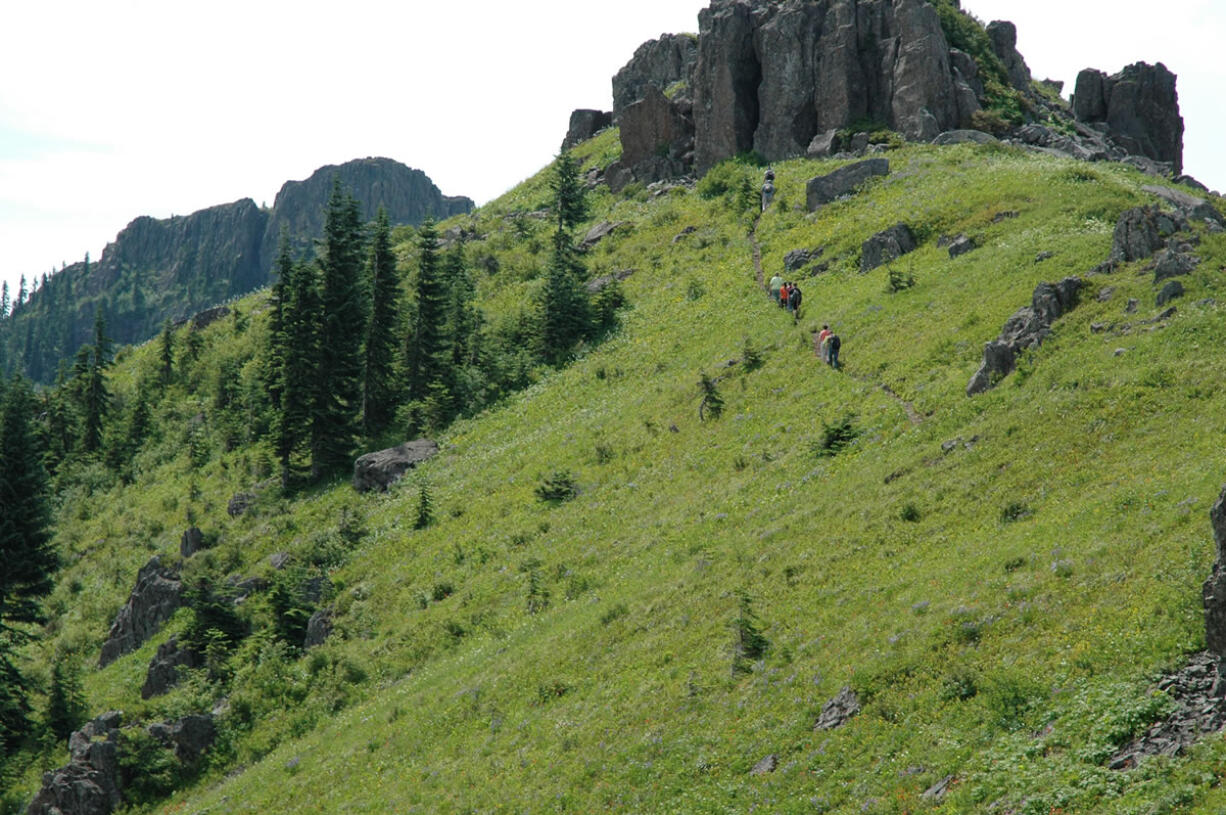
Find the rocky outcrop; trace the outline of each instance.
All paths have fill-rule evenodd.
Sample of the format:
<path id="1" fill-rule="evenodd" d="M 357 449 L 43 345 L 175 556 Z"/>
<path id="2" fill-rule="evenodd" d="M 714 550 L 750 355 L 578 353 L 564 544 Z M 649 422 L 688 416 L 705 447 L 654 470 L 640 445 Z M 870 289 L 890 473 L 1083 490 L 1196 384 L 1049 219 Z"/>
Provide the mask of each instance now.
<path id="1" fill-rule="evenodd" d="M 613 107 L 613 118 L 620 123 L 621 117 L 626 108 L 645 97 L 649 87 L 662 92 L 668 91 L 675 83 L 688 81 L 697 55 L 697 38 L 687 34 L 676 35 L 666 34 L 657 39 L 646 42 L 639 46 L 631 59 L 612 79 Z"/>
<path id="2" fill-rule="evenodd" d="M 176 720 L 150 725 L 146 731 L 168 749 L 172 749 L 179 762 L 187 768 L 193 768 L 216 739 L 216 728 L 213 716 L 208 714 L 192 714 Z"/>
<path id="3" fill-rule="evenodd" d="M 1078 76 L 1073 97 L 1073 114 L 1079 122 L 1097 124 L 1108 129 L 1113 140 L 1130 153 L 1170 164 L 1175 175 L 1182 172 L 1182 141 L 1184 126 L 1179 111 L 1176 78 L 1162 63 L 1154 65 L 1138 62 L 1111 76 L 1094 69 L 1083 70 Z"/>
<path id="4" fill-rule="evenodd" d="M 589 139 L 612 124 L 612 113 L 590 109 L 576 109 L 571 113 L 567 134 L 562 143 L 561 150 L 566 151 Z"/>
<path id="5" fill-rule="evenodd" d="M 692 84 L 696 132 L 695 161 L 700 174 L 719 161 L 754 148 L 770 161 L 804 154 L 816 135 L 865 119 L 879 121 L 913 139 L 928 140 L 959 125 L 964 116 L 959 112 L 957 79 L 967 85 L 968 77 L 956 76 L 950 62 L 950 50 L 933 6 L 921 0 L 818 0 L 814 2 L 751 3 L 744 0 L 717 0 L 699 14 L 699 43 Z"/>
<path id="6" fill-rule="evenodd" d="M 162 627 L 182 604 L 182 586 L 177 569 L 163 566 L 159 557 L 155 555 L 138 573 L 136 584 L 127 602 L 119 612 L 108 633 L 107 639 L 102 648 L 98 667 L 102 669 L 121 656 L 137 649 Z"/>
<path id="7" fill-rule="evenodd" d="M 839 693 L 824 705 L 814 726 L 814 730 L 826 730 L 835 729 L 844 725 L 860 712 L 861 706 L 858 696 L 850 687 L 843 687 Z"/>
<path id="8" fill-rule="evenodd" d="M 42 786 L 27 808 L 27 815 L 108 815 L 125 803 L 123 792 L 126 777 L 120 763 L 125 749 L 125 737 L 138 727 L 121 728 L 123 713 L 111 712 L 99 717 L 71 735 L 69 742 L 70 762 L 62 768 L 44 774 Z M 175 720 L 149 726 L 144 731 L 174 753 L 181 766 L 180 773 L 188 777 L 199 769 L 202 758 L 217 737 L 213 715 L 193 714 Z"/>
<path id="9" fill-rule="evenodd" d="M 141 690 L 141 699 L 147 699 L 162 695 L 178 684 L 181 678 L 181 669 L 191 669 L 203 667 L 204 660 L 202 655 L 185 646 L 180 644 L 177 636 L 172 636 L 168 641 L 159 647 L 148 668 L 145 682 Z"/>
<path id="10" fill-rule="evenodd" d="M 363 455 L 356 460 L 354 468 L 353 487 L 360 493 L 374 490 L 386 491 L 390 485 L 396 482 L 410 469 L 436 455 L 439 450 L 438 444 L 430 440 L 423 439 L 404 443 L 396 447 Z"/>
<path id="11" fill-rule="evenodd" d="M 900 223 L 888 229 L 874 235 L 862 244 L 860 271 L 865 273 L 915 250 L 916 246 L 914 237 L 908 225 Z"/>
<path id="12" fill-rule="evenodd" d="M 985 29 L 994 52 L 1004 67 L 1010 83 L 1014 88 L 1028 94 L 1030 90 L 1031 73 L 1022 56 L 1016 49 L 1017 34 L 1015 24 L 1007 21 L 992 21 Z"/>
<path id="13" fill-rule="evenodd" d="M 888 160 L 883 158 L 874 158 L 848 165 L 828 174 L 810 179 L 806 185 L 806 204 L 809 211 L 814 211 L 820 206 L 831 202 L 855 191 L 872 177 L 888 175 L 890 166 Z"/>
<path id="14" fill-rule="evenodd" d="M 1210 520 L 1216 555 L 1211 575 L 1203 586 L 1202 595 L 1204 611 L 1207 649 L 1217 660 L 1220 669 L 1226 657 L 1226 487 L 1210 509 Z M 1226 688 L 1219 686 L 1219 695 L 1226 695 Z"/>
<path id="15" fill-rule="evenodd" d="M 121 713 L 111 712 L 99 717 L 71 735 L 69 742 L 70 761 L 67 765 L 43 775 L 42 786 L 26 809 L 27 815 L 108 815 L 122 804 L 119 760 Z"/>
<path id="16" fill-rule="evenodd" d="M 1167 240 L 1176 233 L 1187 228 L 1187 222 L 1177 213 L 1165 212 L 1154 206 L 1144 206 L 1127 210 L 1121 214 L 1114 229 L 1110 261 L 1118 263 L 1146 259 L 1167 246 Z"/>
<path id="17" fill-rule="evenodd" d="M 428 216 L 440 219 L 472 211 L 474 204 L 468 197 L 445 197 L 425 173 L 387 158 L 366 158 L 341 164 L 321 167 L 305 180 L 286 182 L 278 193 L 264 233 L 261 251 L 261 267 L 266 270 L 271 269 L 278 249 L 279 237 L 283 227 L 289 233 L 292 250 L 299 254 L 313 254 L 313 240 L 323 234 L 326 204 L 331 194 L 334 176 L 359 203 L 362 220 L 372 220 L 380 207 L 384 207 L 392 224 L 421 224 Z"/>
<path id="18" fill-rule="evenodd" d="M 196 553 L 206 548 L 206 543 L 204 533 L 197 527 L 193 526 L 185 530 L 181 537 L 180 546 L 180 557 L 186 560 Z"/>
<path id="19" fill-rule="evenodd" d="M 320 609 L 312 614 L 308 621 L 303 644 L 303 649 L 309 649 L 323 644 L 333 631 L 332 612 L 328 609 Z"/>
<path id="20" fill-rule="evenodd" d="M 1056 283 L 1040 283 L 1033 292 L 1031 305 L 1018 310 L 1005 324 L 998 338 L 985 345 L 983 363 L 967 386 L 966 392 L 969 397 L 984 392 L 1014 370 L 1017 357 L 1023 350 L 1039 346 L 1051 332 L 1051 327 L 1055 320 L 1075 307 L 1083 283 L 1079 278 L 1071 277 Z"/>
<path id="21" fill-rule="evenodd" d="M 617 191 L 631 178 L 642 183 L 648 183 L 685 174 L 691 164 L 694 140 L 694 129 L 688 100 L 669 100 L 655 86 L 647 86 L 643 98 L 629 105 L 622 111 L 620 121 L 620 136 L 622 144 L 622 155 L 619 161 L 609 167 L 606 173 L 611 188 Z"/>

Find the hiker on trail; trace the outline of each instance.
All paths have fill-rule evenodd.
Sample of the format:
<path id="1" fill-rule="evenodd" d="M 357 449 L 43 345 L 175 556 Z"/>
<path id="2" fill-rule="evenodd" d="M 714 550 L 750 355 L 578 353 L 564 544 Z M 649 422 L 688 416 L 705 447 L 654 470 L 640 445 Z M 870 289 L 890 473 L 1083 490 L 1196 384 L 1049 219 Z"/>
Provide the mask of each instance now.
<path id="1" fill-rule="evenodd" d="M 768 289 L 770 299 L 777 301 L 779 297 L 780 290 L 783 284 L 783 280 L 780 275 L 776 274 L 770 279 Z"/>
<path id="2" fill-rule="evenodd" d="M 828 346 L 828 356 L 830 365 L 834 370 L 839 370 L 839 352 L 841 345 L 841 341 L 838 335 L 832 333 L 827 342 Z"/>
<path id="3" fill-rule="evenodd" d="M 775 175 L 773 169 L 768 168 L 765 174 L 764 182 L 761 191 L 761 210 L 764 212 L 770 205 L 773 199 L 775 191 L 774 182 Z"/>
<path id="4" fill-rule="evenodd" d="M 818 345 L 822 362 L 829 364 L 829 351 L 828 342 L 833 333 L 827 324 L 823 324 L 822 329 L 818 336 Z"/>
<path id="5" fill-rule="evenodd" d="M 782 308 L 786 308 L 790 291 L 792 285 L 790 281 L 789 282 L 785 282 L 779 291 L 778 300 L 778 305 Z"/>
<path id="6" fill-rule="evenodd" d="M 802 295 L 801 291 L 798 285 L 793 284 L 788 297 L 788 307 L 789 311 L 798 316 Z"/>

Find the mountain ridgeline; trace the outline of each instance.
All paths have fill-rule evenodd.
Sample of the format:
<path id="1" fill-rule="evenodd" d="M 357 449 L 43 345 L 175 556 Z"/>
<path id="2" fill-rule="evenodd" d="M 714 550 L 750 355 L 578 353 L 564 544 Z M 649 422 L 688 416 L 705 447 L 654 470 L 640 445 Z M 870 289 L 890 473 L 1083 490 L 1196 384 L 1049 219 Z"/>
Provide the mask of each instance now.
<path id="1" fill-rule="evenodd" d="M 246 199 L 167 219 L 136 217 L 104 250 L 100 259 L 78 262 L 40 280 L 32 294 L 0 322 L 0 369 L 22 371 L 33 380 L 46 383 L 55 378 L 58 366 L 89 340 L 96 313 L 101 309 L 112 338 L 122 344 L 138 343 L 156 334 L 166 319 L 177 322 L 228 299 L 268 285 L 280 234 L 285 229 L 297 256 L 309 255 L 323 227 L 323 216 L 334 176 L 355 196 L 364 221 L 371 220 L 380 206 L 386 210 L 392 225 L 419 224 L 428 217 L 439 219 L 471 211 L 473 203 L 469 198 L 444 196 L 424 173 L 387 158 L 368 158 L 320 168 L 306 180 L 285 182 L 270 210 Z"/>

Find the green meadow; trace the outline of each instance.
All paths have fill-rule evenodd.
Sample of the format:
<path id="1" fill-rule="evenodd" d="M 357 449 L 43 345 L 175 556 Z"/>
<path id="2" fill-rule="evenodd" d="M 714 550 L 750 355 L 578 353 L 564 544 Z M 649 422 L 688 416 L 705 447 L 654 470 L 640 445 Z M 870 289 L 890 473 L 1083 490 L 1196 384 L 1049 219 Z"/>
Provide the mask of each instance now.
<path id="1" fill-rule="evenodd" d="M 48 605 L 54 619 L 30 663 L 35 677 L 57 656 L 78 660 L 89 711 L 122 710 L 131 722 L 218 709 L 220 738 L 198 778 L 157 788 L 131 811 L 177 813 L 404 812 L 437 813 L 1212 813 L 1225 807 L 1226 742 L 1214 732 L 1185 754 L 1110 771 L 1109 757 L 1174 708 L 1156 682 L 1205 646 L 1200 591 L 1215 556 L 1207 513 L 1226 480 L 1226 236 L 1195 225 L 1200 260 L 1173 317 L 1154 323 L 1156 287 L 1142 261 L 1099 275 L 1120 212 L 1156 200 L 1140 188 L 1156 181 L 1120 164 L 1083 164 L 995 145 L 890 150 L 890 174 L 815 213 L 805 212 L 805 181 L 843 163 L 797 159 L 776 165 L 776 203 L 760 217 L 742 191 L 760 184 L 762 168 L 733 162 L 718 170 L 729 186 L 593 189 L 591 221 L 623 224 L 584 257 L 592 277 L 628 270 L 620 329 L 561 369 L 536 369 L 527 388 L 440 434 L 441 453 L 384 494 L 357 494 L 346 480 L 282 495 L 267 445 L 230 445 L 208 395 L 221 370 L 256 389 L 267 292 L 237 303 L 238 315 L 205 328 L 196 373 L 153 407 L 160 435 L 143 448 L 131 485 L 88 466 L 63 479 L 54 532 L 66 563 Z M 270 554 L 327 574 L 335 631 L 324 645 L 300 654 L 275 638 L 268 596 L 254 595 L 238 607 L 254 632 L 232 653 L 160 699 L 140 700 L 139 689 L 155 648 L 188 623 L 185 609 L 144 648 L 96 671 L 97 652 L 139 569 L 153 554 L 176 560 L 180 533 L 194 522 L 216 545 L 183 564 L 184 573 L 274 577 Z M 477 301 L 492 324 L 524 314 L 541 283 L 550 245 L 547 171 L 472 214 L 442 224 L 476 229 L 465 250 L 477 280 Z M 964 392 L 987 343 L 1041 282 L 1082 276 L 1080 304 L 990 392 L 969 399 Z M 766 300 L 752 262 L 756 242 L 768 279 L 793 249 L 821 249 L 822 273 L 796 273 L 805 298 L 797 320 Z M 899 221 L 910 225 L 920 247 L 885 267 L 860 273 L 860 244 Z M 122 352 L 111 382 L 121 405 L 157 360 L 157 341 Z M 839 729 L 814 730 L 824 704 L 850 686 L 863 709 Z M 57 748 L 14 783 L 6 801 L 25 801 L 67 753 Z M 843 371 L 822 365 L 811 340 L 824 322 L 841 335 Z M 612 130 L 575 151 L 591 166 L 605 166 L 619 150 Z M 569 500 L 542 501 L 537 488 L 559 474 L 577 489 Z M 713 378 L 724 408 L 699 418 L 702 374 Z M 979 248 L 952 260 L 938 239 L 965 233 Z M 402 272 L 414 269 L 413 230 L 397 232 Z M 241 490 L 257 494 L 250 511 L 231 518 L 226 502 Z M 432 524 L 414 529 L 423 484 L 432 496 Z M 944 797 L 922 794 L 951 775 Z M 914 283 L 893 291 L 891 271 Z"/>

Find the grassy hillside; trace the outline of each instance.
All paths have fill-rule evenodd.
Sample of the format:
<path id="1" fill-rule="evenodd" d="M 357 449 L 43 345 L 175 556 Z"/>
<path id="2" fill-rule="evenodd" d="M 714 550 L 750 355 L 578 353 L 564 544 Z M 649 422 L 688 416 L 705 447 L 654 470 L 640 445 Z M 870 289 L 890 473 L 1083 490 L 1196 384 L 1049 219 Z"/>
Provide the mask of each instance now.
<path id="1" fill-rule="evenodd" d="M 384 496 L 359 496 L 344 482 L 292 497 L 264 485 L 252 511 L 231 519 L 226 500 L 271 475 L 270 453 L 255 446 L 189 458 L 193 418 L 210 410 L 186 392 L 158 407 L 163 426 L 184 428 L 145 450 L 137 482 L 127 487 L 79 472 L 59 510 L 56 538 L 70 560 L 50 605 L 58 615 L 41 661 L 63 652 L 91 661 L 139 566 L 155 551 L 172 557 L 189 518 L 219 542 L 184 568 L 271 576 L 268 556 L 282 550 L 329 573 L 337 633 L 302 657 L 272 639 L 265 597 L 243 608 L 257 630 L 216 673 L 225 680 L 223 734 L 207 774 L 150 811 L 241 812 L 1212 812 L 1225 805 L 1226 742 L 1212 733 L 1185 757 L 1152 759 L 1125 773 L 1106 769 L 1107 757 L 1172 707 L 1153 683 L 1204 645 L 1199 589 L 1213 558 L 1207 511 L 1226 477 L 1226 320 L 1226 236 L 1201 233 L 1200 263 L 1173 318 L 1153 325 L 1155 288 L 1141 263 L 1087 278 L 1079 307 L 992 392 L 970 399 L 963 392 L 986 343 L 1040 283 L 1086 272 L 1107 258 L 1117 215 L 1151 199 L 1140 187 L 1154 181 L 1121 166 L 1083 164 L 996 147 L 908 147 L 890 154 L 892 175 L 812 216 L 803 211 L 804 181 L 840 163 L 797 160 L 777 165 L 777 203 L 756 223 L 732 193 L 710 197 L 685 189 L 593 193 L 594 219 L 625 223 L 587 256 L 593 276 L 631 268 L 622 331 L 499 406 L 454 425 L 439 439 L 444 452 Z M 468 249 L 482 270 L 479 297 L 491 320 L 512 319 L 539 283 L 548 225 L 525 215 L 549 199 L 543 175 L 465 219 L 481 235 Z M 91 712 L 120 707 L 135 719 L 214 708 L 221 690 L 203 673 L 169 696 L 143 703 L 138 690 L 155 647 L 183 624 L 183 612 L 153 643 L 84 679 Z M 806 302 L 799 322 L 766 301 L 754 278 L 754 239 L 769 277 L 791 249 L 823 247 L 829 270 L 802 281 Z M 228 359 L 252 388 L 262 298 L 206 330 L 200 377 Z M 859 274 L 860 242 L 902 220 L 922 239 L 920 249 L 892 264 L 916 285 L 891 293 L 885 268 Z M 814 731 L 823 704 L 849 685 L 864 707 L 844 728 Z M 842 373 L 819 364 L 811 333 L 826 321 L 843 336 Z M 119 394 L 157 354 L 152 346 L 131 350 L 114 376 Z M 542 502 L 536 488 L 562 470 L 579 486 L 572 501 Z M 718 378 L 723 415 L 698 419 L 702 372 Z M 964 232 L 981 248 L 951 261 L 937 237 Z M 413 530 L 422 482 L 434 497 L 434 524 Z M 580 151 L 604 164 L 617 145 L 608 133 Z M 920 796 L 947 775 L 956 779 L 941 801 Z M 839 426 L 855 437 L 837 453 L 827 443 Z M 727 175 L 759 182 L 760 170 L 733 166 Z M 762 653 L 736 654 L 757 633 Z M 774 772 L 750 772 L 772 754 Z"/>

